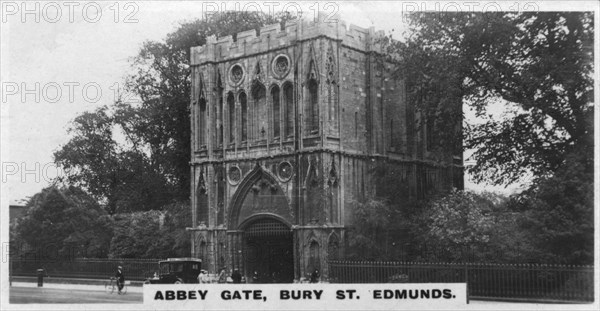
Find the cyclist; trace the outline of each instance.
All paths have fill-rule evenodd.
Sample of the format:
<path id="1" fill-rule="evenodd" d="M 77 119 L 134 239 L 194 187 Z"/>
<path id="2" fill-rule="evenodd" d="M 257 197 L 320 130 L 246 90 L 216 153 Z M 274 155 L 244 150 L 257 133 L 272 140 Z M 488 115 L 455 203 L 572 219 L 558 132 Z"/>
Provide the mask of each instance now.
<path id="1" fill-rule="evenodd" d="M 124 273 L 123 275 L 122 269 L 123 271 L 122 266 L 118 266 L 117 271 L 115 275 L 116 280 L 118 288 L 118 294 L 119 294 L 123 293 L 121 292 L 124 286 L 125 280 Z"/>

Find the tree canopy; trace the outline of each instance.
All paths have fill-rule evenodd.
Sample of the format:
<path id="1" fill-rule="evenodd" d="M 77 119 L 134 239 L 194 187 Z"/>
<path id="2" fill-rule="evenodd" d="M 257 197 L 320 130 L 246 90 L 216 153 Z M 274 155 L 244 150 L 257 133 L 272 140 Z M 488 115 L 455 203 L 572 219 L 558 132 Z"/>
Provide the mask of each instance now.
<path id="1" fill-rule="evenodd" d="M 35 254 L 35 258 L 46 260 L 55 260 L 59 258 L 71 258 L 75 256 L 94 257 L 106 256 L 111 236 L 110 220 L 105 212 L 94 199 L 80 189 L 73 187 L 64 188 L 48 187 L 32 197 L 27 204 L 28 212 L 15 228 L 17 239 L 26 243 Z"/>
<path id="2" fill-rule="evenodd" d="M 512 196 L 507 207 L 510 212 L 520 216 L 514 221 L 520 228 L 529 234 L 522 240 L 530 241 L 531 247 L 535 252 L 532 256 L 537 262 L 567 264 L 583 264 L 592 265 L 594 261 L 594 190 L 593 175 L 581 159 L 586 155 L 578 154 L 571 154 L 565 161 L 565 165 L 561 166 L 552 177 L 540 179 L 536 184 L 522 193 Z"/>
<path id="3" fill-rule="evenodd" d="M 62 165 L 69 174 L 62 180 L 68 184 L 80 186 L 104 204 L 109 213 L 156 210 L 176 201 L 185 201 L 189 199 L 190 120 L 189 96 L 190 90 L 189 52 L 191 47 L 205 45 L 207 35 L 225 36 L 271 23 L 284 22 L 292 17 L 287 14 L 272 16 L 254 12 L 225 12 L 212 15 L 207 19 L 184 22 L 162 42 L 148 41 L 144 43 L 138 55 L 131 59 L 132 71 L 126 78 L 126 91 L 138 98 L 140 102 L 132 102 L 131 97 L 124 94 L 113 105 L 101 107 L 94 111 L 81 114 L 73 120 L 70 130 L 72 138 L 54 154 L 54 159 Z"/>
<path id="4" fill-rule="evenodd" d="M 593 254 L 593 39 L 594 35 L 593 14 L 588 12 L 547 12 L 525 13 L 499 12 L 495 13 L 419 13 L 408 16 L 413 31 L 405 41 L 387 41 L 387 52 L 396 66 L 396 77 L 407 80 L 408 101 L 418 104 L 426 119 L 435 120 L 435 140 L 442 144 L 461 145 L 474 151 L 475 165 L 469 168 L 476 180 L 500 185 L 518 182 L 523 175 L 531 174 L 535 177 L 528 190 L 500 203 L 492 196 L 453 191 L 448 197 L 436 199 L 420 212 L 413 209 L 398 211 L 395 200 L 386 202 L 373 200 L 358 203 L 352 215 L 360 225 L 350 229 L 349 242 L 353 255 L 387 259 L 397 255 L 390 247 L 400 232 L 410 227 L 412 235 L 420 237 L 436 248 L 445 248 L 452 254 L 466 246 L 477 248 L 477 260 L 500 259 L 493 254 L 504 253 L 502 260 L 566 263 L 589 263 Z M 95 199 L 83 199 L 83 190 L 48 190 L 34 198 L 30 215 L 19 229 L 24 239 L 47 233 L 48 243 L 95 241 L 86 247 L 93 248 L 107 242 L 92 231 L 82 231 L 63 221 L 60 226 L 48 225 L 55 216 L 43 214 L 49 212 L 76 219 L 70 212 L 80 211 L 82 222 L 102 227 L 106 224 L 94 224 L 93 219 L 102 214 L 94 200 L 100 200 L 109 214 L 165 209 L 179 210 L 189 198 L 190 117 L 189 102 L 190 88 L 189 47 L 205 44 L 208 35 L 224 36 L 275 22 L 284 22 L 289 16 L 272 17 L 255 13 L 227 12 L 206 19 L 183 23 L 162 42 L 145 42 L 137 56 L 132 59 L 132 72 L 127 78 L 126 89 L 141 100 L 137 103 L 128 102 L 125 96 L 113 104 L 78 116 L 71 125 L 72 139 L 53 155 L 68 171 L 67 184 L 80 187 Z M 113 256 L 136 257 L 185 253 L 188 246 L 175 244 L 183 234 L 185 213 L 173 213 L 173 221 L 162 225 L 146 214 L 116 219 L 110 249 Z M 447 128 L 463 118 L 456 108 L 461 105 L 473 109 L 481 122 L 464 124 L 464 137 L 456 137 Z M 165 228 L 174 234 L 159 243 L 153 238 Z M 500 117 L 491 113 L 499 107 L 507 110 Z M 90 206 L 90 211 L 81 211 L 82 202 Z M 382 189 L 391 193 L 405 191 L 401 189 Z M 458 257 L 438 257 L 453 261 Z"/>
<path id="5" fill-rule="evenodd" d="M 349 239 L 347 257 L 353 259 L 382 260 L 389 259 L 391 255 L 386 246 L 391 235 L 391 225 L 396 217 L 393 217 L 394 212 L 391 207 L 387 202 L 378 200 L 369 199 L 364 202 L 354 202 L 354 208 L 352 211 L 352 223 L 356 224 L 348 234 Z"/>
<path id="6" fill-rule="evenodd" d="M 466 123 L 464 147 L 474 150 L 475 165 L 469 168 L 476 181 L 501 185 L 518 182 L 523 175 L 532 174 L 535 178 L 553 175 L 571 153 L 586 154 L 583 164 L 593 170 L 593 14 L 589 12 L 549 12 L 519 13 L 501 12 L 497 13 L 421 13 L 409 15 L 412 31 L 406 41 L 398 42 L 389 41 L 388 50 L 398 64 L 397 75 L 409 80 L 409 98 L 416 102 L 423 96 L 427 102 L 420 108 L 430 116 L 436 117 L 437 135 L 448 135 L 442 130 L 454 116 L 444 113 L 454 103 L 465 103 L 483 121 L 476 123 Z M 506 105 L 509 111 L 500 117 L 492 115 L 492 111 Z"/>
<path id="7" fill-rule="evenodd" d="M 487 193 L 478 194 L 467 191 L 455 191 L 420 203 L 422 210 L 411 209 L 405 224 L 414 242 L 403 259 L 434 261 L 464 261 L 593 264 L 594 216 L 593 187 L 594 183 L 593 118 L 593 14 L 589 12 L 547 12 L 525 13 L 497 12 L 493 13 L 418 13 L 407 16 L 412 27 L 405 41 L 383 40 L 389 56 L 396 65 L 395 77 L 407 80 L 407 96 L 427 120 L 435 120 L 435 139 L 442 144 L 458 143 L 449 130 L 463 116 L 455 113 L 457 104 L 473 110 L 478 119 L 464 122 L 464 148 L 472 150 L 475 164 L 468 169 L 476 181 L 502 185 L 526 181 L 522 176 L 533 176 L 526 190 L 506 198 Z M 350 242 L 363 249 L 375 249 L 368 254 L 381 254 L 378 259 L 386 260 L 388 245 L 379 243 L 386 227 L 368 221 L 408 211 L 395 200 L 359 204 L 354 214 L 365 226 L 350 236 Z M 406 237 L 396 235 L 391 239 L 402 242 Z M 382 223 L 389 227 L 389 218 Z M 401 222 L 393 219 L 392 226 Z"/>
<path id="8" fill-rule="evenodd" d="M 185 257 L 189 256 L 191 249 L 191 243 L 189 235 L 185 228 L 191 226 L 191 212 L 188 202 L 181 202 L 172 204 L 164 208 L 165 211 L 157 211 L 139 212 L 116 215 L 114 219 L 114 232 L 110 244 L 110 249 L 108 256 L 112 258 L 154 258 Z"/>
<path id="9" fill-rule="evenodd" d="M 188 202 L 173 203 L 165 207 L 163 211 L 152 211 L 116 214 L 111 216 L 90 196 L 80 189 L 75 187 L 62 188 L 48 187 L 32 197 L 27 205 L 28 213 L 14 226 L 11 238 L 11 256 L 22 256 L 26 258 L 48 261 L 60 259 L 86 258 L 160 258 L 189 256 L 190 250 L 190 239 L 186 227 L 191 226 L 191 212 Z"/>
<path id="10" fill-rule="evenodd" d="M 86 112 L 75 118 L 72 123 L 70 131 L 74 136 L 68 143 L 55 153 L 55 159 L 61 162 L 68 171 L 65 182 L 83 188 L 101 202 L 105 204 L 106 210 L 110 213 L 138 210 L 158 209 L 172 198 L 175 185 L 165 176 L 161 175 L 161 170 L 152 163 L 152 157 L 135 147 L 129 149 L 116 141 L 114 133 L 119 115 L 115 116 L 109 107 L 102 107 L 93 112 Z"/>

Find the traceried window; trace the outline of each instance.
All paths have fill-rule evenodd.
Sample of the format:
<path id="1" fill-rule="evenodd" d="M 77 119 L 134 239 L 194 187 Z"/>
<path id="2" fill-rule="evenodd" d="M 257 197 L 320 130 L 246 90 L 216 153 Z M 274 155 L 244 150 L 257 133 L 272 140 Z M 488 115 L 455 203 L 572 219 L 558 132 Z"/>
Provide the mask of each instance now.
<path id="1" fill-rule="evenodd" d="M 335 62 L 334 57 L 334 53 L 331 45 L 328 50 L 325 64 L 326 74 L 327 100 L 327 108 L 328 120 L 331 122 L 335 121 L 337 117 L 337 113 L 338 109 L 337 104 L 337 90 Z"/>
<path id="2" fill-rule="evenodd" d="M 280 136 L 280 118 L 281 116 L 280 111 L 281 113 L 280 104 L 280 90 L 278 86 L 274 86 L 271 90 L 272 106 L 272 119 L 273 137 L 276 138 Z"/>
<path id="3" fill-rule="evenodd" d="M 217 133 L 217 145 L 222 145 L 224 140 L 223 133 L 223 118 L 224 120 L 223 111 L 223 89 L 219 87 L 219 94 L 217 118 L 217 123 L 216 127 Z"/>
<path id="4" fill-rule="evenodd" d="M 313 272 L 316 270 L 321 270 L 320 267 L 320 257 L 319 244 L 315 241 L 314 240 L 310 243 L 309 250 L 309 256 L 308 271 Z"/>
<path id="5" fill-rule="evenodd" d="M 227 98 L 228 111 L 229 139 L 230 143 L 236 142 L 235 141 L 235 102 L 233 93 L 229 92 Z"/>
<path id="6" fill-rule="evenodd" d="M 241 140 L 243 141 L 247 141 L 248 137 L 248 114 L 247 97 L 245 92 L 241 92 L 239 96 L 240 105 L 241 109 Z"/>
<path id="7" fill-rule="evenodd" d="M 318 132 L 319 128 L 319 118 L 318 85 L 315 79 L 310 79 L 307 84 L 308 88 L 308 99 L 307 108 L 306 123 L 307 129 L 309 133 L 314 133 Z"/>
<path id="8" fill-rule="evenodd" d="M 330 236 L 328 244 L 328 259 L 330 260 L 334 260 L 339 259 L 339 247 L 340 241 L 339 243 L 339 238 L 335 234 L 331 236 Z"/>
<path id="9" fill-rule="evenodd" d="M 267 134 L 268 127 L 267 123 L 269 119 L 268 116 L 268 108 L 266 105 L 266 89 L 263 84 L 256 82 L 252 88 L 253 114 L 253 118 L 252 123 L 250 127 L 252 129 L 251 134 L 251 139 L 261 139 L 266 138 Z"/>
<path id="10" fill-rule="evenodd" d="M 293 135 L 294 123 L 294 101 L 293 88 L 292 84 L 288 82 L 288 83 L 284 84 L 283 88 L 284 98 L 284 113 L 285 115 L 283 120 L 284 124 L 284 135 L 287 137 Z"/>
<path id="11" fill-rule="evenodd" d="M 332 122 L 336 120 L 337 114 L 337 86 L 335 82 L 331 82 L 327 84 L 327 99 L 328 109 L 329 121 L 331 121 Z"/>
<path id="12" fill-rule="evenodd" d="M 206 130 L 207 126 L 206 109 L 206 100 L 202 97 L 199 102 L 199 119 L 198 134 L 198 138 L 199 146 L 202 147 L 206 145 Z"/>

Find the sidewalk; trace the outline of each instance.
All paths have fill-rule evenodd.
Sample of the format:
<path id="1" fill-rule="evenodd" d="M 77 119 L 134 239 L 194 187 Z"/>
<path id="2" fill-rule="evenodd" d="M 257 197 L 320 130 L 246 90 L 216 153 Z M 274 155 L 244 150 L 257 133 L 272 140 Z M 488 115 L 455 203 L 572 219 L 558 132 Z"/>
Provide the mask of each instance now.
<path id="1" fill-rule="evenodd" d="M 465 305 L 464 310 L 546 310 L 598 310 L 598 303 L 550 303 L 530 302 L 516 301 L 512 302 L 506 301 L 480 300 L 475 300 L 471 299 L 469 304 Z M 104 286 L 100 284 L 77 284 L 59 283 L 45 282 L 41 289 L 45 288 L 67 290 L 76 290 L 100 292 L 104 292 Z M 37 288 L 37 282 L 12 282 L 12 287 L 18 287 Z M 128 286 L 127 294 L 143 294 L 143 286 Z"/>
<path id="2" fill-rule="evenodd" d="M 81 280 L 70 279 L 74 283 L 69 283 L 64 279 L 60 279 L 59 282 L 55 282 L 45 279 L 43 284 L 43 288 L 63 289 L 70 290 L 102 291 L 104 291 L 105 289 L 104 283 L 109 281 L 97 280 L 91 284 L 81 284 Z M 13 287 L 37 287 L 37 280 L 31 282 L 27 280 L 22 280 L 13 281 L 11 285 Z M 127 284 L 127 293 L 143 293 L 143 286 L 135 286 L 138 284 Z"/>
<path id="3" fill-rule="evenodd" d="M 488 300 L 470 300 L 469 304 L 467 304 L 464 310 L 536 310 L 591 310 L 598 310 L 598 304 L 594 303 L 571 303 L 567 304 L 563 303 L 544 303 L 530 302 L 532 303 L 522 302 L 494 301 Z"/>

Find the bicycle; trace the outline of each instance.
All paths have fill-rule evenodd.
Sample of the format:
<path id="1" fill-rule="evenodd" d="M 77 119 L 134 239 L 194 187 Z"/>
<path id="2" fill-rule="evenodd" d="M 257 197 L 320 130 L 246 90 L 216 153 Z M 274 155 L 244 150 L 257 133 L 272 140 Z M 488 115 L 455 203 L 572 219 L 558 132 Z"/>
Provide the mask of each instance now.
<path id="1" fill-rule="evenodd" d="M 118 286 L 115 277 L 111 277 L 109 281 L 105 283 L 105 291 L 109 294 L 111 294 L 116 291 L 118 292 Z M 127 290 L 127 288 L 126 284 L 123 284 L 123 288 L 122 288 L 120 293 L 118 294 L 126 294 Z"/>

